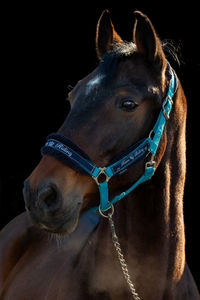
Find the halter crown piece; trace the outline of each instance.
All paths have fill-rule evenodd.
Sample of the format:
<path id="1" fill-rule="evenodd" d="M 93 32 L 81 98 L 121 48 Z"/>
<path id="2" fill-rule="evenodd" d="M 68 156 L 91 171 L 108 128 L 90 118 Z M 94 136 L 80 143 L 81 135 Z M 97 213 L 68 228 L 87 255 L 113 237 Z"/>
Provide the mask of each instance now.
<path id="1" fill-rule="evenodd" d="M 58 133 L 50 134 L 47 138 L 47 142 L 41 149 L 42 155 L 48 154 L 53 156 L 69 166 L 81 172 L 89 174 L 95 181 L 98 186 L 100 195 L 100 205 L 93 208 L 90 210 L 103 212 L 107 210 L 115 203 L 123 198 L 135 189 L 140 184 L 150 179 L 154 174 L 156 166 L 156 162 L 154 161 L 154 157 L 158 148 L 159 143 L 163 133 L 166 122 L 169 118 L 173 103 L 172 98 L 177 89 L 178 80 L 174 71 L 168 63 L 167 74 L 169 81 L 169 86 L 167 94 L 163 101 L 161 110 L 155 124 L 148 137 L 138 142 L 134 145 L 128 148 L 125 155 L 121 155 L 121 158 L 117 160 L 113 160 L 114 162 L 105 167 L 97 167 L 90 159 L 88 155 L 68 138 Z M 140 178 L 128 189 L 120 194 L 109 200 L 109 195 L 108 182 L 114 175 L 123 173 L 131 166 L 140 160 L 150 155 L 151 159 L 145 163 L 145 167 L 144 172 Z M 104 177 L 104 181 L 102 182 L 102 177 Z M 100 175 L 104 173 L 104 176 Z"/>

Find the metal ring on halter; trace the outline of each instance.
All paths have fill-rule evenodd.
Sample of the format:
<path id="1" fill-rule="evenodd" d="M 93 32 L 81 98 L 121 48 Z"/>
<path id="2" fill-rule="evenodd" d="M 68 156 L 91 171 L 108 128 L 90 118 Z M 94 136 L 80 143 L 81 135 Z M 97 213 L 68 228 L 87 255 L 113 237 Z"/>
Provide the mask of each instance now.
<path id="1" fill-rule="evenodd" d="M 106 218 L 109 218 L 113 216 L 114 212 L 114 207 L 112 203 L 111 205 L 106 211 L 102 211 L 100 205 L 99 206 L 99 211 L 100 215 Z M 111 212 L 108 211 L 111 209 Z M 104 213 L 107 212 L 107 215 Z"/>
<path id="2" fill-rule="evenodd" d="M 108 182 L 109 181 L 111 177 L 109 177 L 105 171 L 106 167 L 101 168 L 100 166 L 99 169 L 100 171 L 96 177 L 94 176 L 91 177 L 95 180 L 95 181 L 97 184 L 98 185 L 103 182 L 106 181 Z M 99 177 L 103 174 L 105 177 L 106 178 L 102 181 L 99 181 Z"/>

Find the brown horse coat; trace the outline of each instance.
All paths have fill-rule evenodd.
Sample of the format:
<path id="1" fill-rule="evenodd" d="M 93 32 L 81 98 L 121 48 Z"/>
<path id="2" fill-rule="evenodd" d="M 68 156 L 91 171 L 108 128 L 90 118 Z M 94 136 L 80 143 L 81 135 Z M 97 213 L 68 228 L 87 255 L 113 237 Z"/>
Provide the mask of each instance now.
<path id="1" fill-rule="evenodd" d="M 99 201 L 98 190 L 91 178 L 77 172 L 50 156 L 44 156 L 25 184 L 24 194 L 27 211 L 35 225 L 33 225 L 26 213 L 19 215 L 4 228 L 0 235 L 0 300 L 88 300 L 109 299 L 114 300 L 131 299 L 130 292 L 124 278 L 112 243 L 110 229 L 107 220 L 102 218 L 98 226 L 91 226 L 83 216 L 82 212 Z M 112 62 L 114 52 L 118 60 L 111 76 L 115 84 L 104 87 L 100 85 L 99 67 L 79 83 L 69 95 L 72 106 L 71 112 L 59 131 L 70 138 L 86 152 L 98 166 L 104 166 L 118 153 L 148 134 L 155 122 L 168 83 L 165 74 L 167 64 L 161 44 L 149 19 L 140 12 L 136 12 L 137 19 L 134 29 L 134 38 L 135 46 L 124 43 L 114 29 L 106 10 L 99 20 L 97 34 L 97 52 L 99 59 L 108 51 L 107 57 Z M 185 240 L 183 210 L 183 196 L 186 166 L 185 151 L 185 128 L 187 107 L 184 93 L 179 81 L 178 89 L 173 98 L 174 105 L 155 158 L 157 170 L 151 180 L 139 186 L 132 193 L 115 205 L 114 221 L 123 251 L 128 264 L 130 274 L 140 298 L 144 300 L 199 300 L 199 294 L 185 259 Z M 109 183 L 111 196 L 126 190 L 128 186 L 142 174 L 145 162 L 141 161 L 124 174 L 117 176 Z M 51 232 L 62 234 L 66 232 L 71 235 L 60 237 Z M 129 109 L 130 103 L 135 105 L 133 110 Z M 132 100 L 127 104 L 124 98 Z M 110 71 L 108 64 L 104 70 Z M 136 105 L 132 99 L 137 99 Z M 88 144 L 88 138 L 93 141 Z M 51 233 L 40 230 L 45 229 Z"/>

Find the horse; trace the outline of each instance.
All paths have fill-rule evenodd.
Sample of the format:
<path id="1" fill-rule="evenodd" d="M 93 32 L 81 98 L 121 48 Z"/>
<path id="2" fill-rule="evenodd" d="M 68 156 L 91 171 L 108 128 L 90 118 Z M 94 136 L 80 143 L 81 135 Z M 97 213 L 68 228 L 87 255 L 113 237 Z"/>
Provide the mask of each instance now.
<path id="1" fill-rule="evenodd" d="M 96 50 L 99 63 L 93 72 L 77 83 L 68 96 L 72 108 L 56 134 L 51 134 L 42 150 L 42 159 L 24 183 L 24 196 L 26 211 L 10 222 L 2 231 L 0 237 L 0 259 L 1 263 L 0 280 L 0 299 L 31 300 L 54 300 L 107 299 L 180 300 L 195 300 L 200 299 L 197 288 L 185 259 L 185 239 L 183 209 L 183 201 L 186 167 L 186 125 L 187 103 L 181 83 L 165 57 L 163 46 L 148 16 L 139 11 L 134 11 L 135 19 L 132 42 L 125 42 L 116 31 L 112 22 L 109 11 L 105 9 L 97 23 L 96 40 Z"/>

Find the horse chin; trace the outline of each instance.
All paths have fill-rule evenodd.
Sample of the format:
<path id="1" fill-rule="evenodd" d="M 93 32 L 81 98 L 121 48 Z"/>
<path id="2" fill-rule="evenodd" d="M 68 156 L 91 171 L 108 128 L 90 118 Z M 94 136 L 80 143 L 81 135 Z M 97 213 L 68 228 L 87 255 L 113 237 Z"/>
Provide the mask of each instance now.
<path id="1" fill-rule="evenodd" d="M 29 211 L 29 215 L 34 225 L 40 229 L 49 233 L 52 233 L 60 235 L 67 235 L 72 233 L 76 228 L 78 224 L 80 211 L 80 207 L 76 207 L 78 208 L 74 209 L 69 213 L 64 213 L 59 217 L 50 217 L 40 220 L 30 212 Z"/>

